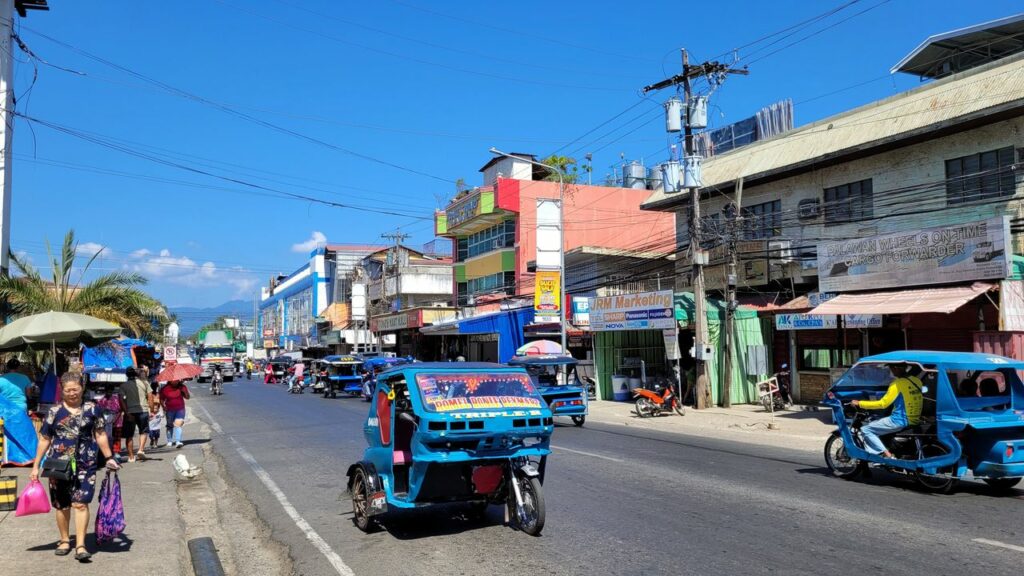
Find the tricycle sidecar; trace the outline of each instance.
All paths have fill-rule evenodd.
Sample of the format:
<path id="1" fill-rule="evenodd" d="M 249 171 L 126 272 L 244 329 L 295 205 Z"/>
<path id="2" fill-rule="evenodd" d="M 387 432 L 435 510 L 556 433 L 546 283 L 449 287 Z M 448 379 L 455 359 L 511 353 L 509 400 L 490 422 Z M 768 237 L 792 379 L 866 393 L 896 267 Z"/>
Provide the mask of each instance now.
<path id="1" fill-rule="evenodd" d="M 542 486 L 552 427 L 552 416 L 524 369 L 485 363 L 416 363 L 399 366 L 380 375 L 363 431 L 368 444 L 362 459 L 348 469 L 348 486 L 352 497 L 356 526 L 369 531 L 377 515 L 398 510 L 452 502 L 467 502 L 482 512 L 490 503 L 506 506 L 510 522 L 531 535 L 539 535 L 545 522 Z"/>
<path id="2" fill-rule="evenodd" d="M 588 400 L 585 388 L 579 379 L 576 368 L 578 363 L 570 354 L 546 354 L 538 355 L 515 356 L 508 361 L 509 366 L 521 366 L 525 368 L 554 416 L 569 416 L 577 427 L 583 426 L 588 412 Z"/>
<path id="3" fill-rule="evenodd" d="M 941 492 L 949 491 L 956 481 L 969 475 L 1001 490 L 1012 488 L 1024 477 L 1024 388 L 1020 376 L 1024 362 L 992 354 L 920 351 L 899 351 L 861 359 L 827 391 L 823 404 L 830 408 L 837 429 L 825 443 L 826 463 L 834 475 L 849 479 L 855 477 L 871 465 L 911 476 L 925 489 Z M 892 458 L 867 451 L 860 430 L 868 422 L 869 414 L 850 405 L 852 400 L 866 400 L 883 395 L 893 378 L 889 368 L 895 364 L 905 364 L 906 373 L 919 380 L 923 399 L 920 423 L 881 437 Z"/>
<path id="4" fill-rule="evenodd" d="M 322 361 L 326 369 L 327 375 L 323 390 L 323 397 L 336 398 L 339 391 L 356 397 L 362 390 L 362 374 L 364 359 L 358 355 L 332 355 L 324 357 Z"/>

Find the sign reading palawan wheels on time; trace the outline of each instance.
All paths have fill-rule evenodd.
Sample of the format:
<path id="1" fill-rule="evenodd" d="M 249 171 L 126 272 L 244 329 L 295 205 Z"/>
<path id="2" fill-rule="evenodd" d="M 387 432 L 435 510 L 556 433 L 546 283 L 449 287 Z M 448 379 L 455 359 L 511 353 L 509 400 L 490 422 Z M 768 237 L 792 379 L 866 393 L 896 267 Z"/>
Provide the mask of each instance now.
<path id="1" fill-rule="evenodd" d="M 662 330 L 675 328 L 676 323 L 673 305 L 673 292 L 669 290 L 591 298 L 589 303 L 590 331 L 647 330 Z"/>
<path id="2" fill-rule="evenodd" d="M 555 315 L 559 314 L 560 308 L 560 272 L 556 271 L 538 270 L 535 275 L 535 311 L 547 315 Z"/>

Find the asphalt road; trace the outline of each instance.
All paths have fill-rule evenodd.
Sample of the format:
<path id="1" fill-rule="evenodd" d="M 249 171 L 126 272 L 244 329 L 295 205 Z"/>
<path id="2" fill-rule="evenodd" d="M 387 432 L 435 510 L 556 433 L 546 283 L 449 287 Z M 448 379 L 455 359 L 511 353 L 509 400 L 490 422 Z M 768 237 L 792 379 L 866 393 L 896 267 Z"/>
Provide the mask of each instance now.
<path id="1" fill-rule="evenodd" d="M 556 428 L 544 486 L 548 520 L 542 536 L 536 539 L 502 525 L 502 509 L 492 506 L 486 521 L 469 520 L 460 506 L 409 513 L 386 523 L 387 530 L 367 535 L 355 528 L 344 485 L 347 466 L 360 458 L 365 444 L 361 430 L 369 405 L 358 399 L 324 399 L 313 394 L 288 395 L 282 386 L 243 381 L 227 384 L 224 397 L 208 396 L 208 386 L 195 386 L 191 407 L 200 418 L 215 423 L 213 441 L 235 483 L 244 489 L 275 538 L 289 547 L 297 573 L 305 575 L 586 574 L 987 574 L 1019 574 L 1024 558 L 1024 490 L 996 497 L 984 485 L 966 481 L 951 495 L 924 494 L 903 478 L 876 473 L 870 481 L 850 482 L 828 477 L 821 454 L 590 423 L 580 430 L 569 425 Z"/>

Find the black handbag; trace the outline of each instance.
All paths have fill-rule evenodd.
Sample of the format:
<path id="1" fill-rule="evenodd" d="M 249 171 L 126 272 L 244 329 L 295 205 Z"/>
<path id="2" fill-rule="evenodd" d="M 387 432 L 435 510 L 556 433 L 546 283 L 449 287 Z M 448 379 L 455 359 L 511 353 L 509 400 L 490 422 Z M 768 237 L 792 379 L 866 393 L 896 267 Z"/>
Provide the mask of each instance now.
<path id="1" fill-rule="evenodd" d="M 67 457 L 61 458 L 46 458 L 43 462 L 42 467 L 41 476 L 63 481 L 71 481 L 74 477 L 72 459 Z"/>

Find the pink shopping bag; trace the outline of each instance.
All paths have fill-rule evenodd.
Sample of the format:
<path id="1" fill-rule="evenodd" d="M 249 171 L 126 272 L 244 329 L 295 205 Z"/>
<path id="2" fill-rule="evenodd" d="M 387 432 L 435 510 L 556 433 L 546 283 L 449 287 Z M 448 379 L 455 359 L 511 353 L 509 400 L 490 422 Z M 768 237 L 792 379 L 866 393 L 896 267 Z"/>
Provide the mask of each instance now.
<path id="1" fill-rule="evenodd" d="M 26 516 L 28 515 L 49 513 L 51 508 L 46 489 L 43 486 L 38 480 L 33 480 L 28 485 L 19 498 L 16 510 L 16 517 Z"/>

